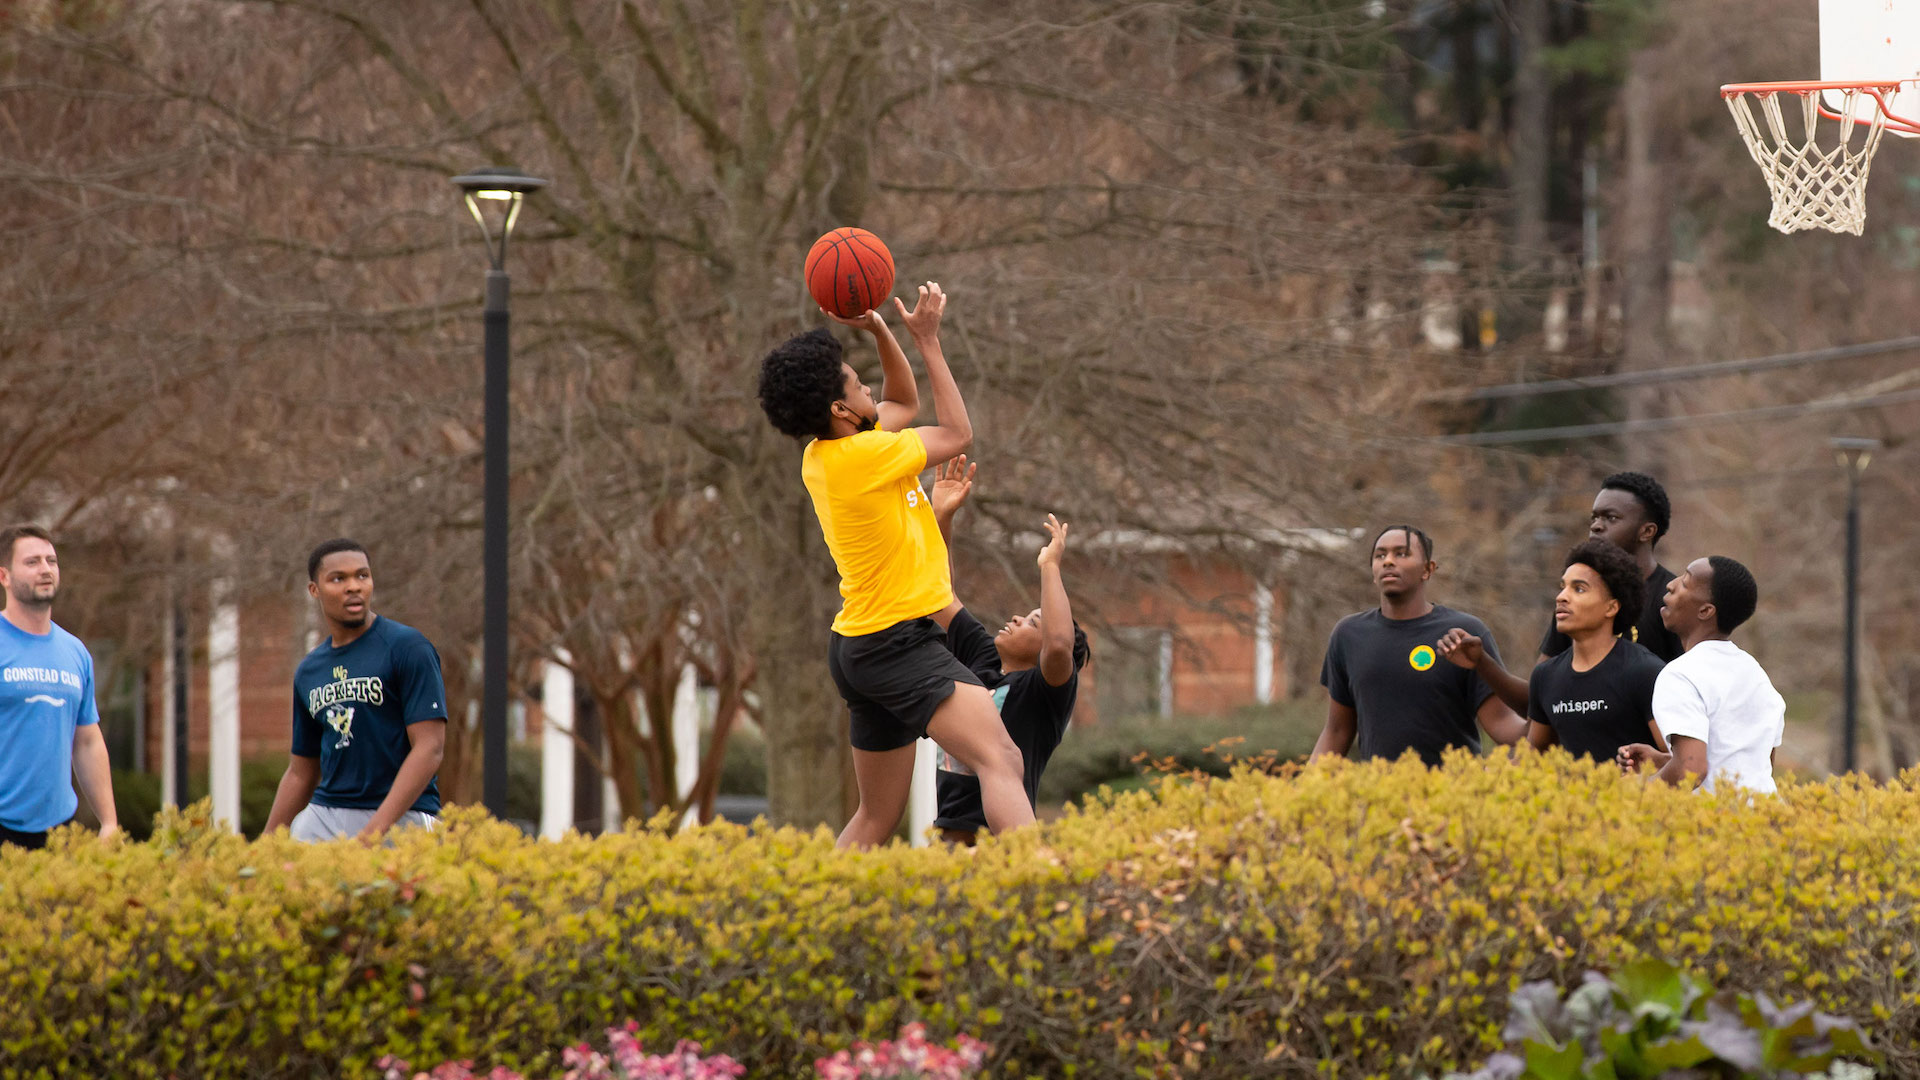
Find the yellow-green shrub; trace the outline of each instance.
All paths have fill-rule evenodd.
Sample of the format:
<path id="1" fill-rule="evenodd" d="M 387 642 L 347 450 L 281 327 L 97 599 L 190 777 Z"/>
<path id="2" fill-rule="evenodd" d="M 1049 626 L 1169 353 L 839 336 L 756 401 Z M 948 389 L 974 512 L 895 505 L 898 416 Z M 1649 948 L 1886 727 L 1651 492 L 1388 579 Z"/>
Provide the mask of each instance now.
<path id="1" fill-rule="evenodd" d="M 229 1077 L 363 1076 L 381 1054 L 549 1069 L 559 1047 L 633 1016 L 650 1046 L 688 1037 L 747 1062 L 752 1077 L 803 1076 L 814 1056 L 923 1018 L 937 1037 L 964 1031 L 996 1045 L 995 1076 L 1393 1076 L 1475 1063 L 1496 1047 L 1507 992 L 1524 980 L 1575 981 L 1582 971 L 1649 955 L 1671 958 L 1730 988 L 1760 989 L 1858 1017 L 1883 1040 L 1895 1076 L 1919 1071 L 1920 774 L 1883 787 L 1851 781 L 1788 787 L 1775 799 L 1695 795 L 1631 781 L 1558 755 L 1517 765 L 1459 756 L 1442 769 L 1340 763 L 1295 774 L 1167 783 L 977 849 L 836 854 L 828 834 L 718 826 L 671 838 L 654 831 L 541 844 L 469 812 L 436 834 L 401 834 L 391 848 L 239 841 L 175 816 L 147 844 L 103 847 L 78 832 L 61 835 L 50 854 L 0 853 L 0 1076 Z"/>

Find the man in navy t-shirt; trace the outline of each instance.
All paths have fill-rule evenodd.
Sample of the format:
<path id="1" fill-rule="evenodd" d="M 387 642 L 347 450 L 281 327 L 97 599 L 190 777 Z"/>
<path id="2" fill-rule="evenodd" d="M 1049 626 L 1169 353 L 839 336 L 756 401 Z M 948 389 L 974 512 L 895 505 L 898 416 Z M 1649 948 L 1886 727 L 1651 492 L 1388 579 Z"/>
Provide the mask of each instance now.
<path id="1" fill-rule="evenodd" d="M 60 581 L 58 561 L 49 533 L 37 526 L 23 525 L 0 530 L 0 589 L 4 589 L 5 609 L 0 612 L 0 843 L 32 849 L 44 847 L 48 831 L 71 820 L 78 806 L 73 781 L 77 780 L 100 822 L 102 838 L 118 831 L 108 753 L 100 729 L 94 694 L 94 666 L 86 647 L 72 634 L 52 622 L 51 611 Z"/>
<path id="2" fill-rule="evenodd" d="M 309 593 L 318 600 L 330 636 L 302 660 L 294 679 L 292 754 L 265 829 L 289 826 L 295 840 L 314 841 L 353 836 L 374 840 L 396 825 L 432 828 L 441 805 L 435 777 L 444 749 L 447 707 L 438 654 L 420 632 L 371 612 L 373 582 L 366 550 L 352 540 L 338 539 L 321 544 L 309 557 Z"/>

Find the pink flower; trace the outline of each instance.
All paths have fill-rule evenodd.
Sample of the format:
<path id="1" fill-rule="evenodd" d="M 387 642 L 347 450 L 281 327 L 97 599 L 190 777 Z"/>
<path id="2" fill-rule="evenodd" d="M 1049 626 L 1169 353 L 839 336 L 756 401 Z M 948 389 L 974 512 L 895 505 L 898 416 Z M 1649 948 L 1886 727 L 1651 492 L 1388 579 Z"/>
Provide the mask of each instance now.
<path id="1" fill-rule="evenodd" d="M 814 1062 L 818 1080 L 965 1080 L 974 1075 L 985 1060 L 989 1049 L 985 1044 L 965 1036 L 958 1037 L 954 1049 L 930 1043 L 926 1040 L 924 1024 L 917 1022 L 902 1026 L 896 1040 L 876 1043 L 856 1042 L 852 1048 Z"/>
<path id="2" fill-rule="evenodd" d="M 744 1066 L 725 1054 L 705 1056 L 699 1043 L 681 1039 L 668 1054 L 648 1055 L 638 1037 L 641 1028 L 637 1021 L 629 1020 L 617 1027 L 607 1028 L 608 1050 L 603 1054 L 584 1042 L 562 1050 L 563 1080 L 738 1080 L 747 1073 Z M 448 1061 L 429 1072 L 413 1073 L 408 1062 L 388 1054 L 377 1062 L 381 1080 L 476 1080 L 470 1061 Z M 487 1074 L 484 1080 L 525 1080 L 520 1075 L 500 1065 Z M 845 1080 L 858 1080 L 867 1074 L 850 1072 Z"/>

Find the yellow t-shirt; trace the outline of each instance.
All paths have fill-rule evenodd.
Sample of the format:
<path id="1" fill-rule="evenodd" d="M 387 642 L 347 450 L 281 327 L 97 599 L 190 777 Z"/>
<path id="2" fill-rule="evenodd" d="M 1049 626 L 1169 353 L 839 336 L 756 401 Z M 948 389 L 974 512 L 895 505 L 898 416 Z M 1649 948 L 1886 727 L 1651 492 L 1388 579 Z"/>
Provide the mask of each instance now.
<path id="1" fill-rule="evenodd" d="M 927 454 L 922 438 L 912 429 L 896 432 L 875 429 L 836 439 L 816 439 L 803 453 L 802 476 L 841 578 L 842 608 L 831 628 L 845 637 L 874 633 L 901 622 L 932 615 L 953 601 L 947 549 L 917 476 L 926 466 Z"/>

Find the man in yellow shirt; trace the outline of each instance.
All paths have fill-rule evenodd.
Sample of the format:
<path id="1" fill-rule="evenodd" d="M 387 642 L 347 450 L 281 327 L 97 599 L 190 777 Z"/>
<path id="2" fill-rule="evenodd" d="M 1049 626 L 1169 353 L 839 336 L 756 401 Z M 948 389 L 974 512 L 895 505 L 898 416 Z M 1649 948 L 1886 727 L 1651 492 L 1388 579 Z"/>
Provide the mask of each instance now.
<path id="1" fill-rule="evenodd" d="M 879 403 L 842 355 L 840 343 L 825 328 L 794 337 L 773 350 L 763 359 L 757 395 L 773 427 L 807 443 L 801 473 L 840 576 L 843 607 L 832 625 L 829 670 L 849 707 L 859 807 L 839 838 L 839 847 L 865 847 L 884 842 L 897 828 L 908 801 L 917 738 L 928 736 L 980 778 L 984 814 L 996 835 L 1034 820 L 1023 784 L 1023 762 L 982 682 L 948 650 L 944 630 L 932 617 L 953 601 L 947 550 L 918 474 L 969 449 L 973 436 L 965 405 L 941 349 L 937 332 L 947 299 L 936 282 L 921 285 L 914 310 L 893 301 L 927 366 L 937 424 L 910 428 L 920 403 L 911 365 L 877 310 L 856 319 L 835 318 L 874 336 L 885 376 Z"/>

